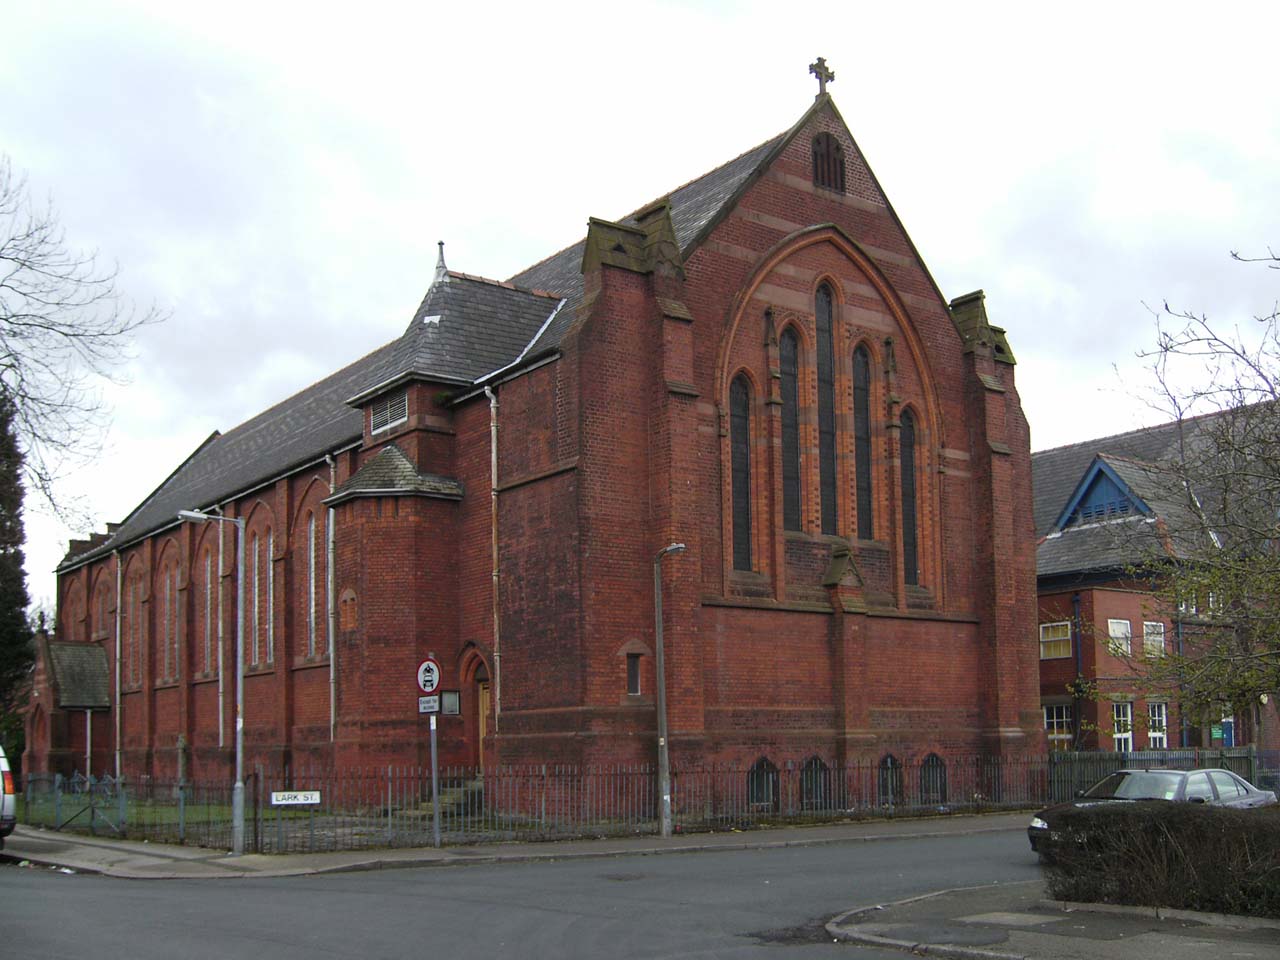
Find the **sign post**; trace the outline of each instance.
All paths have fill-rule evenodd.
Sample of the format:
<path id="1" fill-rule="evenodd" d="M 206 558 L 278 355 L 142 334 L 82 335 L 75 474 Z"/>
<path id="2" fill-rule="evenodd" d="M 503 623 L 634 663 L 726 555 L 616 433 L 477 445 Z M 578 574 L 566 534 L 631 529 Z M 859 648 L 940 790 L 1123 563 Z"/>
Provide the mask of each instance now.
<path id="1" fill-rule="evenodd" d="M 422 695 L 418 699 L 419 714 L 429 713 L 432 789 L 433 823 L 433 834 L 434 844 L 438 849 L 441 845 L 440 806 L 439 801 L 437 743 L 437 717 L 440 707 L 440 697 L 436 692 L 439 686 L 441 677 L 441 668 L 434 656 L 430 655 L 419 664 L 417 672 L 417 683 Z"/>
<path id="2" fill-rule="evenodd" d="M 437 744 L 437 715 L 433 712 L 430 716 L 430 738 L 432 781 L 433 822 L 433 836 L 435 848 L 441 847 L 441 832 L 438 781 Z"/>

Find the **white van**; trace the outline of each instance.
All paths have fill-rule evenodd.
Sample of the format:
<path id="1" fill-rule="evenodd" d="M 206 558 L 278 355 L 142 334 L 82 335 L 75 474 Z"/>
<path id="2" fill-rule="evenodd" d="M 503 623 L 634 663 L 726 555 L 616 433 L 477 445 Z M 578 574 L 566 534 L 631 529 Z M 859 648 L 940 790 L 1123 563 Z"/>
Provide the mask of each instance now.
<path id="1" fill-rule="evenodd" d="M 0 850 L 4 845 L 4 838 L 14 831 L 16 823 L 16 808 L 15 781 L 3 748 L 0 746 Z"/>

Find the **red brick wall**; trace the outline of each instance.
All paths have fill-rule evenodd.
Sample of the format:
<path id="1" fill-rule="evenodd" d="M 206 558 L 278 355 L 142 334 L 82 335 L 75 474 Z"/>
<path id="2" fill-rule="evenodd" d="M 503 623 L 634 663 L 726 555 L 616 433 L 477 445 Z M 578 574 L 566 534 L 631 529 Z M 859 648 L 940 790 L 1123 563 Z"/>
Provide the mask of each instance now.
<path id="1" fill-rule="evenodd" d="M 351 620 L 336 633 L 336 664 L 327 657 L 323 575 L 317 585 L 317 649 L 307 654 L 306 516 L 315 513 L 322 554 L 330 471 L 311 467 L 227 509 L 271 526 L 275 538 L 276 656 L 245 684 L 246 742 L 251 763 L 417 763 L 426 760 L 426 720 L 416 713 L 415 665 L 429 652 L 443 665 L 442 689 L 460 692 L 461 716 L 440 718 L 441 760 L 522 762 L 647 761 L 654 753 L 654 556 L 669 542 L 688 545 L 662 562 L 670 725 L 677 759 L 749 762 L 763 754 L 775 761 L 899 757 L 1038 749 L 1037 674 L 1028 438 L 1010 366 L 966 353 L 942 299 L 837 116 L 821 110 L 690 257 L 682 277 L 664 267 L 643 274 L 605 265 L 585 277 L 587 295 L 557 359 L 498 386 L 498 636 L 493 623 L 490 403 L 482 394 L 445 408 L 431 383 L 411 387 L 409 422 L 337 460 L 339 484 L 387 442 L 395 442 L 421 470 L 458 479 L 463 500 L 392 497 L 351 499 L 336 507 L 336 594 Z M 813 390 L 813 290 L 825 279 L 836 291 L 836 381 L 841 532 L 853 524 L 851 357 L 859 342 L 873 355 L 874 540 L 852 544 L 863 582 L 851 573 L 834 589 L 822 583 L 838 540 L 818 532 L 815 420 L 808 406 L 802 424 L 805 530 L 781 534 L 776 358 L 763 313 L 772 308 L 775 333 L 789 322 L 804 335 L 803 390 Z M 164 770 L 168 743 L 182 731 L 195 746 L 193 772 L 225 775 L 234 689 L 223 686 L 228 737 L 217 749 L 217 684 L 193 675 L 197 610 L 190 568 L 205 532 L 184 525 L 179 537 L 186 588 L 184 672 L 177 688 L 154 691 L 156 668 L 149 652 L 142 693 L 126 695 L 125 726 L 131 761 Z M 754 572 L 729 571 L 724 407 L 730 380 L 740 370 L 753 381 Z M 908 406 L 916 417 L 920 585 L 908 588 L 902 565 L 897 417 Z M 809 140 L 820 130 L 842 139 L 850 192 L 839 197 L 810 184 Z M 156 561 L 150 541 L 128 552 L 146 580 L 149 647 L 154 651 Z M 233 564 L 229 556 L 222 575 L 225 669 L 232 670 Z M 478 676 L 491 685 L 490 742 L 479 743 Z M 625 693 L 626 652 L 642 654 L 642 694 Z M 330 743 L 330 667 L 337 676 L 337 742 Z M 681 301 L 695 319 L 671 315 L 662 301 Z M 980 372 L 1004 388 L 977 385 Z"/>

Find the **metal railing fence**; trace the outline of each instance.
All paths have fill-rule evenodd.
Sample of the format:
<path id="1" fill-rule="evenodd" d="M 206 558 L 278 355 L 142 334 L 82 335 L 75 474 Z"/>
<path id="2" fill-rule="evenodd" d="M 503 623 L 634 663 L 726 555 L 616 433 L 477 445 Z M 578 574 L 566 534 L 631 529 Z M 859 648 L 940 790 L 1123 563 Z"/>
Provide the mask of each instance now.
<path id="1" fill-rule="evenodd" d="M 246 779 L 246 849 L 273 853 L 427 846 L 439 841 L 448 844 L 640 835 L 659 832 L 656 766 L 644 765 L 576 767 L 550 764 L 480 769 L 440 767 L 438 795 L 433 796 L 430 768 L 392 766 L 357 769 L 251 771 Z M 892 756 L 833 767 L 815 758 L 776 765 L 763 758 L 749 768 L 726 765 L 672 766 L 672 805 L 675 830 L 689 832 L 879 817 L 938 815 L 1030 808 L 1067 799 L 1120 767 L 1228 767 L 1256 783 L 1280 776 L 1280 761 L 1247 748 L 1126 753 L 1057 753 L 1017 758 L 937 756 L 903 762 Z M 231 846 L 231 785 L 77 777 L 28 776 L 22 821 L 34 825 L 225 849 Z"/>

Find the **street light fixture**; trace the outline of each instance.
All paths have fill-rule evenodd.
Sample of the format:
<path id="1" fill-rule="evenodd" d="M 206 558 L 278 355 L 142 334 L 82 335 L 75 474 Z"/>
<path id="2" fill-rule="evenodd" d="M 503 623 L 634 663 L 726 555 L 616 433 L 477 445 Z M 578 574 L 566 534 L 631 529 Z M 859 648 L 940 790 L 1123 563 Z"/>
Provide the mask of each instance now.
<path id="1" fill-rule="evenodd" d="M 192 510 L 182 510 L 177 515 L 181 521 L 231 523 L 237 528 L 236 643 L 235 766 L 235 778 L 232 797 L 232 852 L 236 855 L 244 854 L 245 810 L 243 759 L 244 648 L 244 611 L 245 523 L 243 518 L 233 518 Z"/>
<path id="2" fill-rule="evenodd" d="M 658 765 L 661 812 L 661 836 L 669 838 L 672 834 L 671 785 L 668 747 L 662 599 L 661 562 L 667 555 L 684 551 L 687 545 L 676 542 L 659 551 L 654 560 L 654 594 L 658 739 Z"/>

